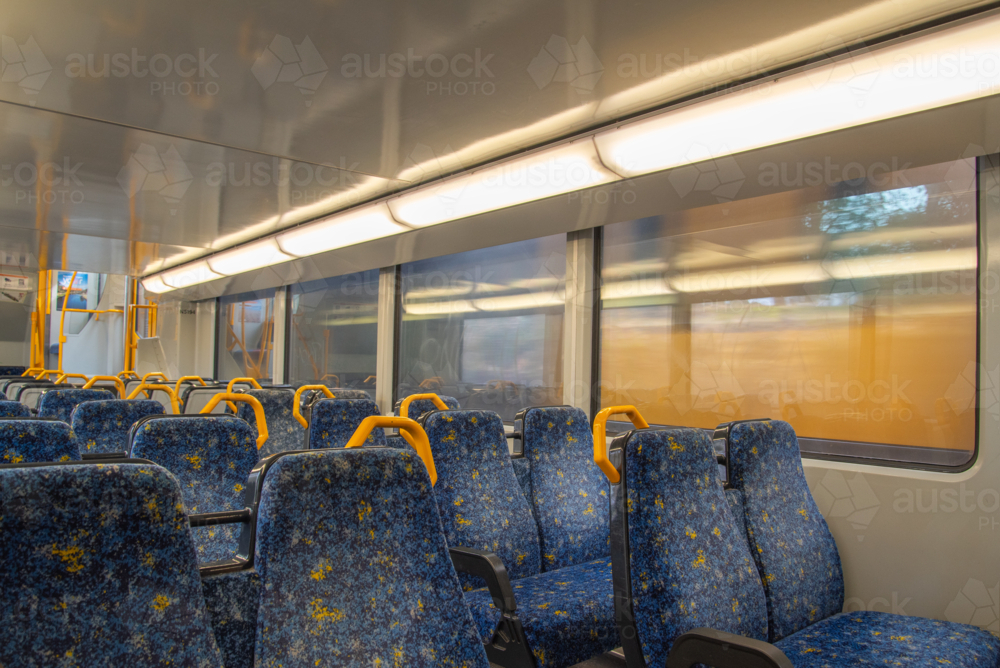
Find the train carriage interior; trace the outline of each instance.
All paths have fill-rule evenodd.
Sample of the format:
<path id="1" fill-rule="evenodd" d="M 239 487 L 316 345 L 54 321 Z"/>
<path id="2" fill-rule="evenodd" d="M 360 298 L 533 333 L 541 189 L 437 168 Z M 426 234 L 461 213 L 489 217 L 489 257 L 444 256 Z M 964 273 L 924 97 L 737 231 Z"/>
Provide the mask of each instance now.
<path id="1" fill-rule="evenodd" d="M 586 668 L 1000 668 L 1000 338 L 1000 173 L 1000 3 L 993 0 L 679 1 L 444 2 L 10 0 L 0 8 L 0 624 L 0 668 L 56 666 Z"/>

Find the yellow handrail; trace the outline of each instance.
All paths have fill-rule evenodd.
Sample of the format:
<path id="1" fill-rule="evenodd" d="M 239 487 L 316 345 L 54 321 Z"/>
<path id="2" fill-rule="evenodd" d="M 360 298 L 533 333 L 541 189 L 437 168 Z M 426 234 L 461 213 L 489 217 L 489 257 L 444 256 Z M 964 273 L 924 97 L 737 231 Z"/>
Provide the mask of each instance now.
<path id="1" fill-rule="evenodd" d="M 362 447 L 373 429 L 378 428 L 396 428 L 407 442 L 414 448 L 426 467 L 433 487 L 437 482 L 437 474 L 427 434 L 417 422 L 409 418 L 390 416 L 371 416 L 363 420 L 344 448 L 346 449 Z"/>
<path id="2" fill-rule="evenodd" d="M 31 376 L 33 377 L 44 370 L 43 368 L 27 368 L 21 375 L 21 377 Z"/>
<path id="3" fill-rule="evenodd" d="M 74 282 L 78 272 L 73 270 L 66 292 L 63 303 L 63 308 L 61 312 L 59 333 L 57 362 L 58 368 L 61 372 L 63 368 L 63 346 L 67 339 L 64 334 L 64 329 L 65 317 L 67 310 L 66 305 L 71 295 Z"/>
<path id="4" fill-rule="evenodd" d="M 620 474 L 607 457 L 606 424 L 610 416 L 621 414 L 626 415 L 636 428 L 643 429 L 650 427 L 635 406 L 626 405 L 605 408 L 598 413 L 594 420 L 593 429 L 594 451 L 594 461 L 613 485 L 620 481 Z"/>
<path id="5" fill-rule="evenodd" d="M 340 380 L 339 375 L 331 373 L 327 373 L 320 378 L 320 382 L 324 382 L 329 378 L 335 379 L 337 387 L 339 387 L 341 381 Z"/>
<path id="6" fill-rule="evenodd" d="M 57 385 L 61 384 L 69 378 L 76 378 L 83 379 L 85 383 L 89 381 L 89 377 L 83 374 L 67 373 L 62 373 L 53 383 Z"/>
<path id="7" fill-rule="evenodd" d="M 201 377 L 197 376 L 183 376 L 175 383 L 175 393 L 179 396 L 181 384 L 187 381 L 197 381 L 203 386 L 207 385 Z"/>
<path id="8" fill-rule="evenodd" d="M 208 403 L 199 413 L 204 414 L 211 413 L 220 401 L 235 402 L 241 402 L 250 404 L 254 412 L 257 424 L 258 434 L 256 445 L 259 450 L 268 438 L 268 433 L 264 411 L 262 406 L 256 398 L 246 394 L 232 393 L 218 393 L 212 397 Z"/>
<path id="9" fill-rule="evenodd" d="M 148 384 L 143 382 L 132 391 L 126 399 L 131 400 L 136 398 L 140 392 L 147 390 L 157 390 L 166 392 L 170 398 L 174 414 L 181 414 L 178 398 L 176 394 L 170 386 L 163 384 Z M 148 392 L 146 396 L 150 396 Z"/>
<path id="10" fill-rule="evenodd" d="M 90 389 L 98 381 L 113 382 L 118 390 L 119 396 L 120 398 L 124 399 L 126 395 L 125 384 L 118 376 L 106 376 L 98 375 L 91 378 L 84 384 L 83 389 Z"/>
<path id="11" fill-rule="evenodd" d="M 123 376 L 129 377 L 133 377 L 141 380 L 140 376 L 134 371 L 122 371 L 115 375 L 119 378 Z"/>
<path id="12" fill-rule="evenodd" d="M 330 399 L 334 399 L 335 397 L 328 387 L 324 385 L 304 385 L 297 389 L 294 395 L 293 406 L 293 415 L 298 422 L 302 425 L 302 427 L 308 429 L 309 424 L 301 414 L 300 407 L 300 398 L 303 392 L 311 390 L 321 391 Z"/>
<path id="13" fill-rule="evenodd" d="M 35 380 L 40 380 L 44 377 L 49 376 L 53 374 L 57 374 L 61 375 L 62 371 L 57 369 L 55 370 L 43 370 L 42 372 L 35 376 Z"/>
<path id="14" fill-rule="evenodd" d="M 166 375 L 160 372 L 149 372 L 142 377 L 142 382 L 145 383 L 152 377 L 158 377 L 166 382 L 168 380 Z"/>
<path id="15" fill-rule="evenodd" d="M 238 382 L 244 383 L 248 383 L 256 389 L 262 389 L 261 385 L 255 379 L 247 377 L 238 377 L 240 378 L 235 378 L 230 381 L 227 386 L 227 393 L 232 393 L 234 384 Z"/>
<path id="16" fill-rule="evenodd" d="M 406 397 L 402 402 L 400 409 L 400 416 L 405 417 L 409 417 L 408 409 L 413 400 L 430 400 L 434 403 L 435 407 L 441 410 L 448 410 L 448 406 L 444 402 L 436 393 L 424 393 L 422 394 L 416 394 Z"/>

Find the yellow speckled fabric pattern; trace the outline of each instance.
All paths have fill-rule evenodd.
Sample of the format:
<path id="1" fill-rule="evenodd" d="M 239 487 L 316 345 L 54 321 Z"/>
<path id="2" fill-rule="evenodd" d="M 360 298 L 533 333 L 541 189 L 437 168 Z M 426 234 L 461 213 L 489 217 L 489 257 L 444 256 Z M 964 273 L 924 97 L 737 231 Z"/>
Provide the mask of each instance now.
<path id="1" fill-rule="evenodd" d="M 675 639 L 693 628 L 707 627 L 758 639 L 767 638 L 767 612 L 759 576 L 720 484 L 711 437 L 701 429 L 659 429 L 633 432 L 626 444 L 626 475 L 631 584 L 636 631 L 648 666 L 663 666 Z"/>
<path id="2" fill-rule="evenodd" d="M 593 461 L 593 438 L 587 415 L 579 408 L 556 407 L 531 409 L 525 416 L 523 428 L 524 457 L 530 462 L 530 498 L 538 524 L 543 570 L 554 570 L 608 557 L 610 553 L 608 480 Z"/>
<path id="3" fill-rule="evenodd" d="M 5 637 L 0 646 L 0 665 L 34 668 L 61 666 L 110 668 L 170 665 L 191 668 L 219 668 L 222 663 L 206 611 L 196 557 L 176 480 L 165 469 L 151 465 L 123 464 L 119 465 L 73 465 L 0 471 L 0 623 Z"/>

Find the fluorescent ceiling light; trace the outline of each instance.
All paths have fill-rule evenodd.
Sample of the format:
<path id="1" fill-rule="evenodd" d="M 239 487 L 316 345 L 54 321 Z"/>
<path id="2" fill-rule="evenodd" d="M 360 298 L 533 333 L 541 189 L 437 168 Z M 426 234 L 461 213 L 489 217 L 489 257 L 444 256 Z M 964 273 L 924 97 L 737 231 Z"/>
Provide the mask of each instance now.
<path id="1" fill-rule="evenodd" d="M 160 276 L 165 284 L 176 289 L 183 288 L 213 280 L 222 276 L 212 271 L 206 261 L 202 260 L 163 272 Z"/>
<path id="2" fill-rule="evenodd" d="M 211 270 L 222 275 L 231 276 L 294 259 L 293 257 L 282 252 L 273 238 L 268 238 L 223 252 L 209 258 L 208 263 Z"/>
<path id="3" fill-rule="evenodd" d="M 932 251 L 904 254 L 886 254 L 867 256 L 840 257 L 824 262 L 827 273 L 834 278 L 842 280 L 872 277 L 891 276 L 902 276 L 916 274 L 974 270 L 978 267 L 977 248 L 968 247 L 959 249 Z"/>
<path id="4" fill-rule="evenodd" d="M 404 303 L 404 313 L 411 315 L 446 315 L 468 313 L 477 311 L 470 300 L 454 300 L 456 301 L 416 303 Z"/>
<path id="5" fill-rule="evenodd" d="M 601 164 L 592 141 L 586 139 L 485 168 L 404 194 L 388 202 L 394 219 L 418 227 L 428 226 L 592 187 L 613 181 L 619 178 Z"/>
<path id="6" fill-rule="evenodd" d="M 957 27 L 866 54 L 838 60 L 830 64 L 781 79 L 769 86 L 756 86 L 601 133 L 594 138 L 603 162 L 620 174 L 634 176 L 848 128 L 1000 93 L 1000 16 Z"/>
<path id="7" fill-rule="evenodd" d="M 296 257 L 304 257 L 388 236 L 406 232 L 408 228 L 394 221 L 385 205 L 379 204 L 340 214 L 287 231 L 277 236 L 277 242 L 283 252 Z"/>
<path id="8" fill-rule="evenodd" d="M 491 312 L 500 311 L 525 310 L 540 308 L 546 308 L 565 305 L 565 293 L 561 291 L 555 291 L 550 293 L 544 292 L 539 292 L 523 294 L 508 295 L 478 299 L 473 302 L 473 306 L 478 310 Z"/>
<path id="9" fill-rule="evenodd" d="M 143 288 L 148 292 L 160 294 L 170 291 L 174 289 L 164 283 L 160 274 L 143 279 L 142 282 Z"/>

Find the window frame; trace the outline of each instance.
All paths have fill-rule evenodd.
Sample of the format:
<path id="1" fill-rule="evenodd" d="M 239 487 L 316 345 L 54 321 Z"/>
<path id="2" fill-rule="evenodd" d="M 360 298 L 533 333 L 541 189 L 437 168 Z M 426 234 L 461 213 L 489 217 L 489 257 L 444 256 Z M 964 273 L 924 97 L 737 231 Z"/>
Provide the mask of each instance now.
<path id="1" fill-rule="evenodd" d="M 975 161 L 975 238 L 977 259 L 975 288 L 976 322 L 975 342 L 976 394 L 974 417 L 974 438 L 971 451 L 859 441 L 798 437 L 801 459 L 868 465 L 887 468 L 957 474 L 967 471 L 976 465 L 980 456 L 981 416 L 979 396 L 982 366 L 982 315 L 981 295 L 984 266 L 984 236 L 987 228 L 983 225 L 982 182 L 986 170 L 990 169 L 986 156 L 976 156 Z M 595 282 L 595 305 L 593 323 L 592 379 L 593 383 L 591 416 L 595 416 L 602 406 L 600 381 L 602 344 L 601 325 L 604 309 L 602 296 L 603 250 L 604 238 L 602 225 L 595 244 L 593 261 L 596 273 Z M 936 453 L 944 460 L 948 453 L 970 452 L 969 460 L 958 464 L 899 459 L 872 454 L 873 449 L 878 452 L 889 452 Z M 631 422 L 609 421 L 607 427 L 609 437 L 632 429 Z M 855 454 L 847 454 L 810 449 L 810 445 L 832 449 L 836 447 L 868 451 Z M 654 427 L 679 426 L 650 423 Z"/>

